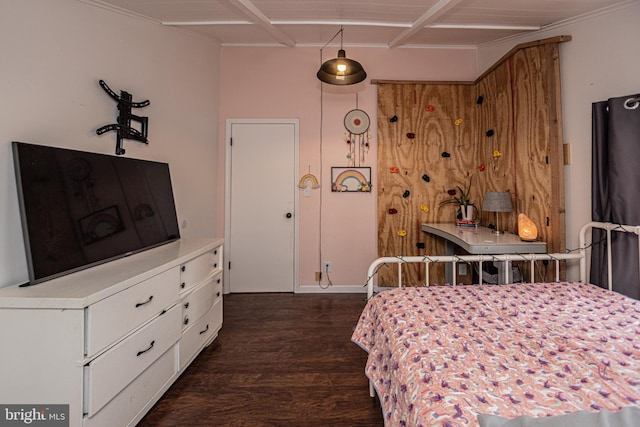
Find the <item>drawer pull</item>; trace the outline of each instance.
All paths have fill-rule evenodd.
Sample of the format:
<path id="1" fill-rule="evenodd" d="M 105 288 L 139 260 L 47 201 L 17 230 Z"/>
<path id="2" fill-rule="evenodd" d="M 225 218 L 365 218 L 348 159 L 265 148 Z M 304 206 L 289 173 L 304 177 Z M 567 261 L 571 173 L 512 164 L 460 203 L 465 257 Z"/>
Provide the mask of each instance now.
<path id="1" fill-rule="evenodd" d="M 148 348 L 144 350 L 138 351 L 136 356 L 138 357 L 143 354 L 151 350 L 153 347 L 155 343 L 155 340 L 152 340 Z"/>
<path id="2" fill-rule="evenodd" d="M 205 329 L 199 332 L 200 336 L 201 335 L 205 333 L 209 330 L 209 324 L 207 324 Z"/>
<path id="3" fill-rule="evenodd" d="M 186 285 L 185 282 L 183 282 L 180 284 L 180 288 L 183 289 L 184 289 Z"/>
<path id="4" fill-rule="evenodd" d="M 188 302 L 184 304 L 184 308 L 187 309 L 188 309 L 188 308 L 190 304 L 189 302 Z"/>
<path id="5" fill-rule="evenodd" d="M 186 270 L 186 266 L 182 265 L 184 266 L 181 266 L 181 272 L 185 272 Z"/>
<path id="6" fill-rule="evenodd" d="M 216 297 L 220 297 L 220 293 L 219 290 L 216 294 Z"/>
<path id="7" fill-rule="evenodd" d="M 185 317 L 183 322 L 185 326 L 186 325 L 189 323 L 189 318 L 187 317 Z"/>
<path id="8" fill-rule="evenodd" d="M 149 304 L 153 299 L 153 295 L 150 295 L 147 301 L 140 303 L 138 303 L 134 306 L 137 308 L 141 306 L 143 306 Z"/>

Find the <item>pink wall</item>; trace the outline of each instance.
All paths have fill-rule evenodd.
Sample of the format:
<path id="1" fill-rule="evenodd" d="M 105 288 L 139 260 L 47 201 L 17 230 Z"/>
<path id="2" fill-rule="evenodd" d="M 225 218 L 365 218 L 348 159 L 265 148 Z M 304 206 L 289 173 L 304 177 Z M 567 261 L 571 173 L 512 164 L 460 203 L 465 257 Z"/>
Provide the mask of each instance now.
<path id="1" fill-rule="evenodd" d="M 365 82 L 349 87 L 322 85 L 315 75 L 321 63 L 320 47 L 272 48 L 238 47 L 222 47 L 220 81 L 218 212 L 217 230 L 221 236 L 224 232 L 225 123 L 227 119 L 252 118 L 299 118 L 299 170 L 301 176 L 309 171 L 321 180 L 321 189 L 311 191 L 311 196 L 299 198 L 299 285 L 318 288 L 313 275 L 324 260 L 332 261 L 331 279 L 334 285 L 333 291 L 351 290 L 365 283 L 367 266 L 377 255 L 376 170 L 377 102 L 377 87 L 369 82 L 373 79 L 390 80 L 444 80 L 463 81 L 476 79 L 477 73 L 476 49 L 411 49 L 359 48 L 345 46 L 347 56 L 360 62 L 369 75 Z M 330 192 L 331 166 L 347 166 L 344 120 L 345 113 L 355 108 L 363 109 L 371 117 L 370 142 L 371 148 L 362 166 L 372 166 L 373 192 L 341 194 Z M 323 51 L 324 61 L 337 54 L 337 49 L 330 46 Z"/>
<path id="2" fill-rule="evenodd" d="M 217 42 L 177 29 L 109 10 L 101 6 L 75 0 L 44 1 L 40 0 L 0 1 L 0 56 L 2 60 L 0 91 L 4 102 L 0 103 L 0 237 L 0 288 L 29 280 L 22 232 L 10 141 L 20 141 L 114 155 L 115 133 L 96 135 L 95 128 L 116 120 L 116 105 L 97 84 L 103 78 L 115 92 L 126 90 L 137 100 L 150 99 L 150 105 L 134 113 L 149 118 L 149 145 L 125 139 L 126 157 L 169 162 L 182 237 L 213 237 L 217 232 L 213 223 L 217 207 L 209 186 L 216 180 L 217 151 L 214 143 L 218 134 L 219 78 L 220 46 Z"/>

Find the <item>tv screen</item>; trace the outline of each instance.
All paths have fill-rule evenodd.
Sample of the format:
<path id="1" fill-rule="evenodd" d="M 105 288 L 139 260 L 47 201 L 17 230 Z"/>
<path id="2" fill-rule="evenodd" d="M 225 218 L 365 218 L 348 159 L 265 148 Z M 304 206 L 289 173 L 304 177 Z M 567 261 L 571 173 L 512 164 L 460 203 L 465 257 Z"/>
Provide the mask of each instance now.
<path id="1" fill-rule="evenodd" d="M 162 163 L 18 142 L 13 142 L 12 147 L 29 274 L 29 284 L 35 284 L 179 239 L 179 230 L 168 164 Z"/>

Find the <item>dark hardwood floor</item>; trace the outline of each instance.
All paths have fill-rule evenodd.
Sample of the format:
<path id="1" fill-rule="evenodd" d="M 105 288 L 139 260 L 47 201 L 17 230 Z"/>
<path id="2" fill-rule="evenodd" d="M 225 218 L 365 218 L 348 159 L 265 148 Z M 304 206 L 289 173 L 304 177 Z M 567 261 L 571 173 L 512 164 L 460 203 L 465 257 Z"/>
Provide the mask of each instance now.
<path id="1" fill-rule="evenodd" d="M 138 425 L 142 427 L 178 426 L 383 426 L 380 404 L 368 395 L 368 382 L 363 372 L 367 354 L 350 340 L 352 330 L 365 304 L 363 294 L 233 294 L 224 296 L 224 322 L 218 338 L 207 347 Z"/>

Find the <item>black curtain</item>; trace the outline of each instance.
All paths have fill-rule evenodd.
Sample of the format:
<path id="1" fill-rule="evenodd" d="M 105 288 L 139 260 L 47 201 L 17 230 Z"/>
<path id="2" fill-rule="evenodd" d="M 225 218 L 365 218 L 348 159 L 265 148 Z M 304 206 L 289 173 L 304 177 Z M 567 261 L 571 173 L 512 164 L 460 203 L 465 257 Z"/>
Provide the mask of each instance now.
<path id="1" fill-rule="evenodd" d="M 592 220 L 620 224 L 640 225 L 640 94 L 635 94 L 592 104 Z M 613 290 L 640 300 L 640 279 L 638 271 L 638 238 L 635 234 L 612 232 Z M 590 282 L 607 288 L 606 264 L 606 232 L 594 229 L 592 237 L 594 244 L 592 251 Z"/>

